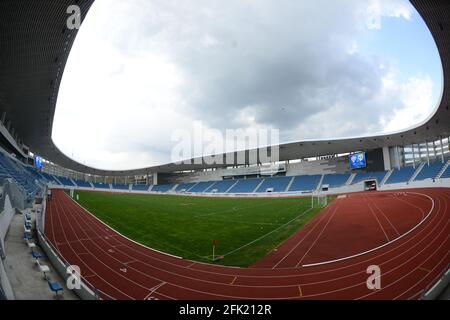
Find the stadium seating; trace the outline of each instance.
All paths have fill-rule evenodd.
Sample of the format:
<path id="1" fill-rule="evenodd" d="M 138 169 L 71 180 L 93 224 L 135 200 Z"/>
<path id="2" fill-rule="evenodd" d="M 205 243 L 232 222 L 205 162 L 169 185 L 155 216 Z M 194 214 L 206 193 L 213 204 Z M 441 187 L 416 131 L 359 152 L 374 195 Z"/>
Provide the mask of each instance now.
<path id="1" fill-rule="evenodd" d="M 229 189 L 235 184 L 237 183 L 237 180 L 224 180 L 216 182 L 213 185 L 206 189 L 205 190 L 204 192 L 209 193 L 225 193 Z"/>
<path id="2" fill-rule="evenodd" d="M 139 191 L 148 191 L 150 187 L 150 185 L 144 184 L 140 184 L 136 185 L 132 185 L 132 190 Z"/>
<path id="3" fill-rule="evenodd" d="M 330 189 L 331 188 L 335 188 L 340 187 L 345 185 L 348 180 L 350 176 L 350 174 L 326 174 L 322 182 L 322 185 L 328 185 Z"/>
<path id="4" fill-rule="evenodd" d="M 449 165 L 446 170 L 445 170 L 441 176 L 441 178 L 450 178 L 450 165 Z"/>
<path id="5" fill-rule="evenodd" d="M 306 175 L 304 176 L 296 176 L 289 189 L 290 192 L 299 191 L 306 192 L 313 191 L 317 188 L 319 183 L 322 176 L 320 175 Z"/>
<path id="6" fill-rule="evenodd" d="M 44 172 L 39 173 L 49 182 L 53 183 L 51 184 L 61 185 L 59 181 L 53 176 Z"/>
<path id="7" fill-rule="evenodd" d="M 109 184 L 103 183 L 94 182 L 92 183 L 94 186 L 94 188 L 103 189 L 110 189 L 110 188 Z"/>
<path id="8" fill-rule="evenodd" d="M 428 164 L 425 165 L 419 173 L 415 179 L 415 181 L 421 181 L 427 179 L 435 179 L 436 177 L 442 169 L 444 165 L 441 161 L 437 161 L 428 165 Z"/>
<path id="9" fill-rule="evenodd" d="M 129 185 L 125 184 L 113 184 L 112 187 L 113 189 L 120 190 L 129 190 Z"/>
<path id="10" fill-rule="evenodd" d="M 181 183 L 176 187 L 175 191 L 180 192 L 186 192 L 193 187 L 196 183 Z"/>
<path id="11" fill-rule="evenodd" d="M 92 187 L 90 183 L 86 181 L 76 180 L 74 180 L 74 181 L 78 187 L 92 188 L 90 187 Z"/>
<path id="12" fill-rule="evenodd" d="M 208 182 L 200 182 L 195 185 L 189 192 L 196 193 L 200 193 L 204 192 L 216 182 L 210 181 L 206 181 Z"/>
<path id="13" fill-rule="evenodd" d="M 394 170 L 388 179 L 387 178 L 386 184 L 403 183 L 407 182 L 410 180 L 414 173 L 416 169 L 412 167 L 404 167 L 399 170 L 397 169 Z"/>
<path id="14" fill-rule="evenodd" d="M 294 178 L 292 177 L 283 176 L 281 177 L 276 177 L 266 178 L 256 192 L 260 193 L 263 192 L 267 192 L 268 189 L 273 191 L 271 192 L 284 192 L 288 186 L 290 181 Z"/>
<path id="15" fill-rule="evenodd" d="M 154 185 L 151 191 L 156 192 L 167 192 L 171 190 L 174 186 L 174 184 L 163 184 L 159 185 Z"/>
<path id="16" fill-rule="evenodd" d="M 39 187 L 36 183 L 37 179 L 22 165 L 13 160 L 6 156 L 0 153 L 0 178 L 11 178 L 15 180 L 22 188 L 26 193 L 30 199 L 34 197 L 39 189 Z"/>
<path id="17" fill-rule="evenodd" d="M 264 179 L 258 178 L 254 179 L 244 179 L 238 180 L 238 183 L 231 188 L 228 192 L 229 193 L 252 193 L 261 182 Z"/>
<path id="18" fill-rule="evenodd" d="M 385 176 L 386 176 L 387 172 L 385 171 L 381 171 L 383 172 L 361 172 L 357 173 L 352 182 L 352 184 L 355 184 L 360 182 L 363 181 L 372 179 L 377 181 L 377 182 L 379 185 Z"/>
<path id="19" fill-rule="evenodd" d="M 71 187 L 75 186 L 71 180 L 65 177 L 59 177 L 58 175 L 57 179 L 65 186 L 67 186 Z"/>

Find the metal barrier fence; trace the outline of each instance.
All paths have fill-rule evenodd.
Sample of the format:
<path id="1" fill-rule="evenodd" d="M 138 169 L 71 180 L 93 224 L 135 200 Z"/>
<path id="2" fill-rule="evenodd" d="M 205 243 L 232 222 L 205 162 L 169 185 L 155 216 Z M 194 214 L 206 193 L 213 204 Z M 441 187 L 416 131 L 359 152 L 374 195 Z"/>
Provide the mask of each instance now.
<path id="1" fill-rule="evenodd" d="M 43 189 L 41 194 L 42 198 L 41 208 L 36 210 L 36 226 L 39 242 L 42 248 L 46 253 L 52 264 L 64 280 L 67 280 L 70 275 L 67 271 L 71 265 L 60 253 L 58 250 L 45 235 L 45 216 L 47 204 L 47 197 L 46 197 L 48 188 L 47 187 Z M 114 300 L 114 298 L 102 291 L 98 289 L 87 280 L 81 276 L 81 288 L 73 291 L 82 299 L 89 300 Z"/>

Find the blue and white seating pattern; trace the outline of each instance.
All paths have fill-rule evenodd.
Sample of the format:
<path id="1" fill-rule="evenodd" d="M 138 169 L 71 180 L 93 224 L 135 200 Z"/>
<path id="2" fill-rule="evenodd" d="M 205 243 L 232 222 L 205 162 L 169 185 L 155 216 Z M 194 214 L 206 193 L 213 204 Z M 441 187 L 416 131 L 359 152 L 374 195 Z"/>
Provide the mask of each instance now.
<path id="1" fill-rule="evenodd" d="M 137 191 L 148 191 L 148 190 L 150 186 L 146 184 L 136 184 L 138 185 L 134 184 L 136 185 L 132 185 L 132 190 Z"/>
<path id="2" fill-rule="evenodd" d="M 158 192 L 167 192 L 174 188 L 174 184 L 162 184 L 160 185 L 154 185 L 151 191 Z"/>
<path id="3" fill-rule="evenodd" d="M 205 191 L 209 188 L 216 182 L 210 181 L 206 181 L 208 182 L 200 182 L 195 185 L 189 192 L 198 193 L 206 192 Z"/>
<path id="4" fill-rule="evenodd" d="M 207 189 L 203 192 L 210 193 L 224 193 L 228 191 L 231 187 L 237 183 L 237 180 L 223 180 L 214 183 Z"/>
<path id="5" fill-rule="evenodd" d="M 113 184 L 112 187 L 113 189 L 120 190 L 129 190 L 129 185 L 123 184 Z"/>
<path id="6" fill-rule="evenodd" d="M 94 185 L 94 188 L 101 189 L 110 189 L 110 188 L 109 184 L 105 183 L 95 182 L 91 183 Z"/>
<path id="7" fill-rule="evenodd" d="M 290 182 L 293 178 L 294 177 L 285 176 L 281 176 L 283 177 L 270 177 L 266 178 L 256 192 L 260 193 L 265 192 L 266 192 L 271 189 L 271 192 L 285 192 Z"/>
<path id="8" fill-rule="evenodd" d="M 89 182 L 80 180 L 74 180 L 74 181 L 78 187 L 91 188 L 92 188 L 91 184 Z"/>
<path id="9" fill-rule="evenodd" d="M 415 179 L 415 181 L 420 181 L 428 179 L 435 179 L 436 177 L 442 169 L 444 165 L 441 161 L 437 161 L 439 162 L 430 163 L 430 165 L 426 164 L 419 173 Z"/>
<path id="10" fill-rule="evenodd" d="M 322 176 L 320 175 L 306 175 L 304 176 L 295 176 L 294 180 L 289 188 L 289 191 L 292 192 L 296 191 L 299 192 L 310 192 L 316 190 L 320 181 Z"/>
<path id="11" fill-rule="evenodd" d="M 337 187 L 344 186 L 350 177 L 350 174 L 346 173 L 347 174 L 326 174 L 322 182 L 322 185 L 327 185 L 331 188 L 335 188 Z"/>
<path id="12" fill-rule="evenodd" d="M 412 167 L 404 167 L 399 170 L 395 169 L 387 180 L 386 183 L 387 184 L 404 183 L 409 181 L 412 177 L 415 172 L 416 169 Z"/>
<path id="13" fill-rule="evenodd" d="M 176 187 L 175 191 L 180 192 L 186 192 L 190 190 L 196 183 L 181 183 Z"/>
<path id="14" fill-rule="evenodd" d="M 230 190 L 229 193 L 251 193 L 255 191 L 256 187 L 261 183 L 262 179 L 258 178 L 254 178 L 256 179 L 244 179 L 238 180 L 238 183 L 233 186 Z"/>

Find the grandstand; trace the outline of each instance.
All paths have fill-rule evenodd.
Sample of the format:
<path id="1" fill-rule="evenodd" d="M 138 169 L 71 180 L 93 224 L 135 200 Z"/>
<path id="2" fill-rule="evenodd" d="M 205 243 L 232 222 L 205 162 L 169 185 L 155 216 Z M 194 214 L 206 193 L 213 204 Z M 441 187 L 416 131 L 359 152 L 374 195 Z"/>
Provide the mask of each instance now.
<path id="1" fill-rule="evenodd" d="M 109 184 L 96 182 L 91 183 L 93 184 L 94 188 L 101 189 L 110 189 L 110 188 Z"/>
<path id="2" fill-rule="evenodd" d="M 91 184 L 89 182 L 80 180 L 74 180 L 75 184 L 79 187 L 90 188 L 92 188 Z"/>
<path id="3" fill-rule="evenodd" d="M 211 186 L 215 184 L 215 182 L 209 181 L 206 182 L 202 181 L 203 182 L 199 182 L 192 187 L 189 191 L 195 193 L 202 193 L 207 191 Z"/>
<path id="4" fill-rule="evenodd" d="M 335 275 L 354 279 L 352 259 L 364 255 L 383 264 L 389 262 L 381 257 L 396 249 L 395 263 L 408 266 L 415 274 L 406 271 L 387 287 L 374 294 L 375 298 L 426 299 L 449 281 L 443 263 L 448 246 L 444 221 L 448 220 L 447 201 L 450 184 L 450 115 L 448 105 L 450 97 L 450 27 L 450 5 L 426 0 L 412 2 L 429 27 L 440 53 L 444 74 L 443 97 L 433 114 L 424 122 L 401 132 L 351 138 L 297 141 L 278 145 L 280 152 L 276 165 L 249 161 L 252 150 L 232 151 L 231 163 L 210 164 L 202 157 L 181 163 L 168 163 L 130 170 L 104 170 L 82 164 L 62 153 L 55 145 L 51 136 L 57 96 L 65 65 L 78 31 L 66 29 L 65 22 L 68 0 L 52 1 L 29 0 L 29 7 L 19 1 L 5 0 L 0 3 L 0 42 L 2 46 L 0 61 L 5 67 L 0 74 L 0 172 L 2 215 L 0 219 L 0 297 L 11 299 L 4 276 L 6 230 L 18 225 L 28 264 L 31 256 L 39 277 L 32 285 L 49 287 L 56 295 L 63 289 L 50 280 L 42 281 L 51 270 L 65 280 L 67 266 L 76 262 L 91 272 L 83 280 L 83 289 L 75 294 L 82 299 L 132 299 L 235 298 L 239 299 L 272 298 L 306 298 L 308 287 L 301 289 L 298 277 L 314 283 L 333 281 L 332 288 L 314 288 L 328 298 L 366 298 L 365 288 L 359 287 L 364 281 L 358 278 L 353 292 L 345 282 L 320 278 L 308 278 L 307 268 L 318 274 L 325 270 L 331 274 L 336 262 L 352 272 Z M 211 242 L 231 230 L 234 225 L 234 237 L 222 240 L 230 248 L 217 259 L 211 252 Z M 247 255 L 253 243 L 265 256 L 256 256 L 253 267 L 242 271 L 238 253 Z M 363 168 L 351 167 L 351 154 L 363 151 L 368 160 Z M 313 252 L 323 231 L 322 241 L 340 239 L 340 246 L 323 245 L 324 252 Z M 188 249 L 179 248 L 174 241 L 180 228 L 191 233 L 182 240 Z M 93 0 L 76 1 L 81 8 L 83 19 L 88 12 Z M 129 235 L 127 231 L 156 246 L 149 248 Z M 374 180 L 377 190 L 367 190 L 364 183 Z M 313 207 L 315 198 L 332 210 Z M 69 197 L 64 191 L 82 196 L 84 203 Z M 367 215 L 380 225 L 364 225 Z M 141 211 L 137 213 L 125 204 L 133 202 Z M 43 168 L 36 164 L 36 155 L 43 156 Z M 255 235 L 243 241 L 235 235 Z M 223 261 L 238 261 L 228 269 Z M 124 235 L 113 232 L 121 224 Z M 22 222 L 13 223 L 20 210 Z M 326 220 L 314 220 L 319 211 Z M 329 293 L 342 290 L 349 296 Z M 356 226 L 356 232 L 345 232 L 351 226 Z M 261 285 L 260 291 L 247 288 Z M 415 258 L 402 256 L 409 251 Z M 348 213 L 352 207 L 362 211 Z M 401 232 L 392 227 L 397 222 Z M 199 252 L 189 251 L 189 244 Z M 399 213 L 392 209 L 403 206 Z M 406 250 L 397 250 L 400 243 Z M 288 275 L 281 282 L 280 274 Z M 366 270 L 355 269 L 361 275 Z M 333 218 L 332 226 L 325 228 Z M 310 254 L 307 262 L 301 260 Z M 344 238 L 354 236 L 353 241 Z"/>
<path id="5" fill-rule="evenodd" d="M 344 186 L 349 179 L 350 178 L 350 174 L 348 173 L 344 173 L 346 174 L 326 174 L 323 179 L 322 184 L 323 185 L 329 185 L 329 187 L 334 188 Z"/>
<path id="6" fill-rule="evenodd" d="M 263 179 L 239 179 L 236 184 L 231 187 L 227 192 L 232 193 L 253 193 L 257 188 L 263 181 Z"/>
<path id="7" fill-rule="evenodd" d="M 282 176 L 280 177 L 273 177 L 265 178 L 263 182 L 256 191 L 257 192 L 286 192 L 290 182 L 293 178 L 291 177 Z"/>
<path id="8" fill-rule="evenodd" d="M 378 184 L 380 184 L 384 178 L 386 176 L 387 172 L 359 172 L 361 173 L 357 173 L 352 182 L 352 184 L 358 183 L 367 180 L 376 180 Z"/>
<path id="9" fill-rule="evenodd" d="M 441 170 L 443 169 L 444 165 L 442 162 L 438 161 L 435 162 L 430 164 L 424 164 L 423 168 L 421 170 L 415 178 L 416 182 L 417 181 L 428 179 L 435 179 Z"/>
<path id="10" fill-rule="evenodd" d="M 293 191 L 311 192 L 315 190 L 319 187 L 318 183 L 319 184 L 321 177 L 320 175 L 304 175 L 306 176 L 301 176 L 295 177 L 288 191 L 292 192 Z"/>
<path id="11" fill-rule="evenodd" d="M 386 182 L 387 184 L 404 183 L 408 182 L 411 179 L 415 172 L 415 168 L 411 167 L 402 167 L 404 168 L 394 170 Z"/>
<path id="12" fill-rule="evenodd" d="M 135 191 L 148 191 L 150 187 L 149 185 L 143 184 L 140 184 L 136 185 L 132 185 L 132 190 Z"/>

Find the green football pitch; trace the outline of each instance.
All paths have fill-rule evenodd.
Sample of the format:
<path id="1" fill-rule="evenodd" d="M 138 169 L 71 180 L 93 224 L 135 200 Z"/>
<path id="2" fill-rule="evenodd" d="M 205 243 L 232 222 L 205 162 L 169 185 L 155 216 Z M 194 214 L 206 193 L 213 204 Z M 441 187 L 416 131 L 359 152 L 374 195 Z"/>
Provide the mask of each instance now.
<path id="1" fill-rule="evenodd" d="M 78 203 L 118 232 L 146 246 L 171 254 L 197 261 L 243 267 L 249 266 L 262 258 L 315 216 L 324 206 L 313 206 L 311 197 L 297 198 L 226 198 L 155 195 L 120 194 L 81 191 L 74 193 L 79 195 Z M 213 260 L 213 242 L 216 243 Z"/>

